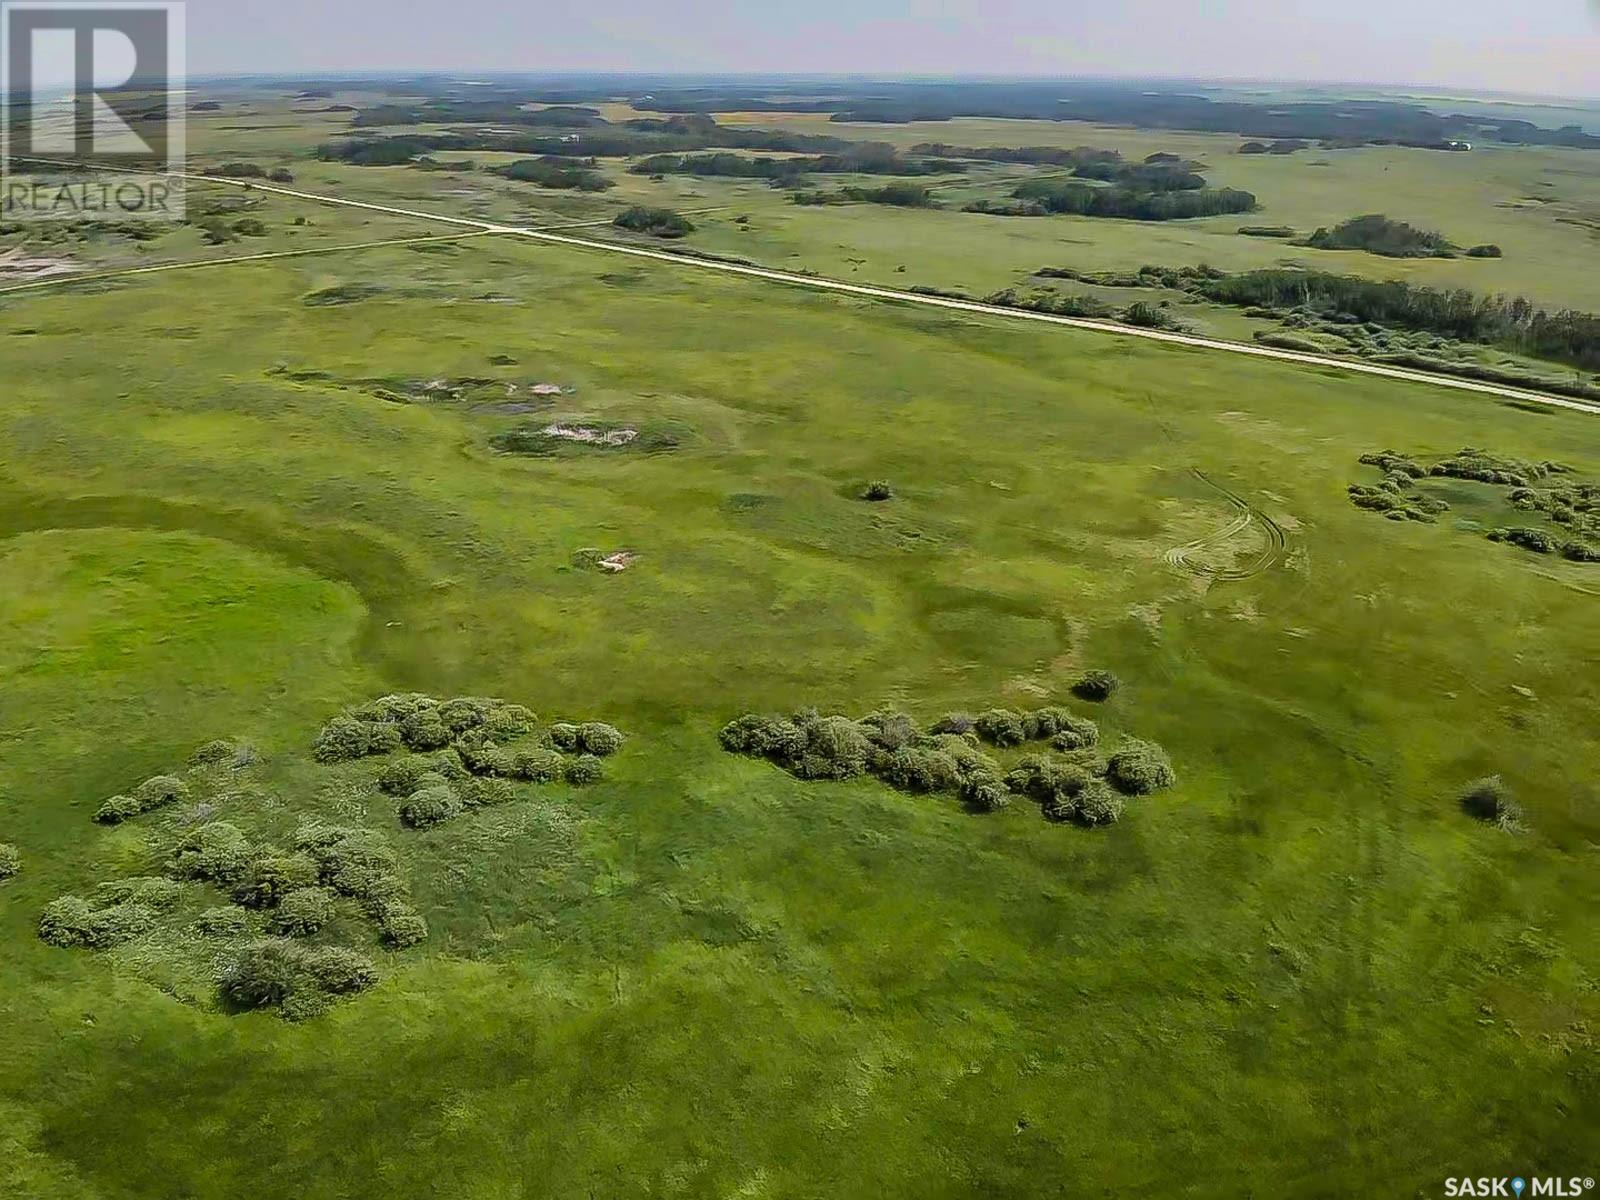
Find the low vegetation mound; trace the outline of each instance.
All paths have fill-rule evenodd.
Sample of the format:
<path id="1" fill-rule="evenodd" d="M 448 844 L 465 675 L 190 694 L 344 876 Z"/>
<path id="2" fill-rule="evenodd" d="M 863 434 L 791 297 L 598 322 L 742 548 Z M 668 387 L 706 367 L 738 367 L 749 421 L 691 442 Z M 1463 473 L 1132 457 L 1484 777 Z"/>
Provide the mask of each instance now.
<path id="1" fill-rule="evenodd" d="M 336 998 L 358 993 L 372 987 L 378 980 L 377 970 L 368 959 L 344 947 L 309 947 L 285 938 L 264 938 L 245 945 L 223 970 L 219 987 L 227 1002 L 240 1009 L 274 1008 L 287 1019 L 302 1020 L 323 1013 Z"/>
<path id="2" fill-rule="evenodd" d="M 1477 779 L 1462 789 L 1458 797 L 1459 806 L 1467 815 L 1509 831 L 1516 831 L 1522 828 L 1523 811 L 1499 775 Z"/>

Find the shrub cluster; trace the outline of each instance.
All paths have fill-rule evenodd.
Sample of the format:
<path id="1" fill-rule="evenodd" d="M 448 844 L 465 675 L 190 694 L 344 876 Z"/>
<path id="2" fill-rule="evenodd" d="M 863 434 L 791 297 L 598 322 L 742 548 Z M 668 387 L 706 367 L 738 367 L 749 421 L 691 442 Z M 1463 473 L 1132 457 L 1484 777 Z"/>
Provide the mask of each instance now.
<path id="1" fill-rule="evenodd" d="M 1005 805 L 1013 792 L 1036 799 L 1050 818 L 1107 825 L 1121 813 L 1121 803 L 1100 777 L 1107 772 L 1095 766 L 1093 752 L 1100 733 L 1095 723 L 1057 706 L 1022 712 L 994 708 L 979 715 L 948 713 L 923 733 L 908 714 L 881 711 L 857 720 L 804 710 L 789 718 L 748 713 L 726 724 L 718 736 L 723 747 L 730 752 L 768 759 L 802 779 L 843 779 L 868 773 L 905 792 L 955 794 L 975 811 L 991 812 Z M 981 746 L 985 742 L 1002 749 L 1043 740 L 1076 758 L 1028 757 L 1007 776 Z M 1120 755 L 1144 746 L 1132 743 Z M 1155 780 L 1143 790 L 1167 785 Z M 1131 761 L 1122 774 L 1133 775 Z"/>
<path id="2" fill-rule="evenodd" d="M 319 885 L 334 893 L 358 900 L 377 927 L 384 942 L 394 948 L 406 948 L 427 939 L 427 924 L 406 899 L 406 887 L 399 873 L 394 852 L 378 835 L 366 829 L 314 824 L 302 827 L 294 836 L 295 847 L 316 862 Z"/>
<path id="3" fill-rule="evenodd" d="M 527 735 L 536 718 L 527 708 L 494 698 L 462 697 L 441 701 L 422 694 L 397 694 L 381 697 L 327 723 L 319 734 L 313 750 L 318 761 L 334 763 L 406 749 L 418 752 L 439 750 L 467 734 L 499 744 Z"/>
<path id="4" fill-rule="evenodd" d="M 1107 781 L 1120 792 L 1129 795 L 1144 795 L 1172 787 L 1177 780 L 1167 752 L 1155 744 L 1135 739 L 1128 739 L 1107 760 L 1105 770 Z"/>
<path id="5" fill-rule="evenodd" d="M 149 931 L 155 924 L 159 914 L 175 905 L 180 895 L 180 886 L 171 880 L 155 877 L 139 877 L 101 885 L 90 899 L 72 895 L 64 896 L 48 904 L 39 918 L 39 937 L 49 944 L 64 948 L 106 949 L 124 943 Z"/>
<path id="6" fill-rule="evenodd" d="M 378 979 L 371 961 L 343 947 L 309 947 L 284 938 L 264 938 L 246 945 L 221 973 L 218 986 L 226 1002 L 241 1009 L 275 1008 L 285 1019 L 299 1020 L 321 1014 L 337 996 L 357 993 L 371 987 Z"/>
<path id="7" fill-rule="evenodd" d="M 170 775 L 158 775 L 143 781 L 130 795 L 116 795 L 105 800 L 95 813 L 95 820 L 103 824 L 118 824 L 144 813 L 187 799 L 189 795 L 188 785 L 182 780 Z"/>

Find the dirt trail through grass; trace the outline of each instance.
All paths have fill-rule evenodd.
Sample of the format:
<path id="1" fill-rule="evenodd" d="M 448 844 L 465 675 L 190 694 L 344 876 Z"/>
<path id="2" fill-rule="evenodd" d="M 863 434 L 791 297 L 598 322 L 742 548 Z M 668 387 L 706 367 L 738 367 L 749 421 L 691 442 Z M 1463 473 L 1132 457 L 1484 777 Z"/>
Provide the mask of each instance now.
<path id="1" fill-rule="evenodd" d="M 1286 546 L 1286 536 L 1282 528 L 1267 515 L 1230 490 L 1218 484 L 1197 468 L 1191 468 L 1192 475 L 1225 498 L 1236 511 L 1234 518 L 1224 527 L 1210 534 L 1167 551 L 1164 557 L 1169 564 L 1220 581 L 1238 581 L 1259 575 L 1277 563 L 1283 556 Z M 1220 549 L 1253 524 L 1259 524 L 1265 538 L 1265 545 L 1261 552 L 1243 565 L 1223 566 L 1206 559 L 1211 553 Z"/>

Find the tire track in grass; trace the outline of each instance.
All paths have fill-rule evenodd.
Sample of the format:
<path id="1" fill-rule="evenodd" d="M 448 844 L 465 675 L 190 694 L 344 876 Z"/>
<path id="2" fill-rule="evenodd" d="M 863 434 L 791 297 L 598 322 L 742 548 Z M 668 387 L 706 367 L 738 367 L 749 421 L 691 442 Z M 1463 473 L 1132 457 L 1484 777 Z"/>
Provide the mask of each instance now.
<path id="1" fill-rule="evenodd" d="M 1197 468 L 1190 468 L 1192 475 L 1225 498 L 1235 510 L 1235 516 L 1226 526 L 1210 534 L 1167 551 L 1163 557 L 1170 565 L 1222 582 L 1248 579 L 1265 572 L 1282 559 L 1286 549 L 1286 535 L 1281 526 L 1237 494 L 1215 482 Z M 1260 526 L 1266 538 L 1266 547 L 1254 559 L 1242 566 L 1220 566 L 1204 560 L 1201 554 L 1224 546 L 1254 523 Z"/>

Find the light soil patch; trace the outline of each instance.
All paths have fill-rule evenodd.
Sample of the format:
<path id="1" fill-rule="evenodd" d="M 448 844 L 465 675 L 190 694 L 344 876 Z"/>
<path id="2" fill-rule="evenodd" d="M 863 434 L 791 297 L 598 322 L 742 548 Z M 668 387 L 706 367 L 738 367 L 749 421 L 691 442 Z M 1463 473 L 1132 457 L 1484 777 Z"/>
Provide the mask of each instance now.
<path id="1" fill-rule="evenodd" d="M 30 257 L 25 254 L 25 247 L 19 246 L 0 253 L 0 281 L 31 281 L 71 273 L 76 269 L 76 264 L 68 259 L 41 257 Z"/>
<path id="2" fill-rule="evenodd" d="M 606 430 L 590 427 L 553 423 L 543 428 L 542 433 L 551 438 L 579 443 L 612 446 L 628 445 L 638 437 L 638 430 L 629 427 Z"/>

